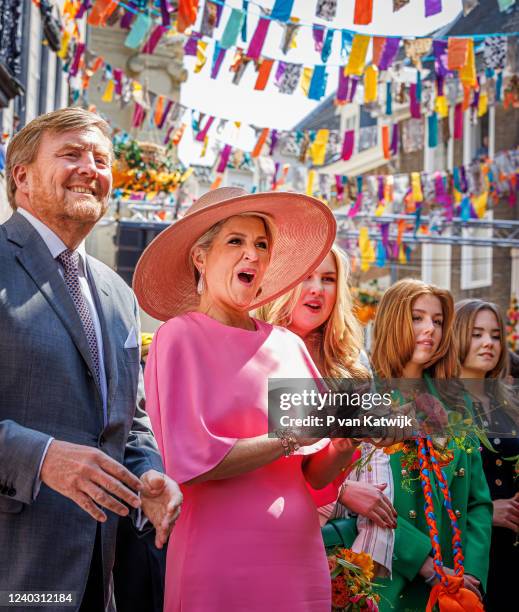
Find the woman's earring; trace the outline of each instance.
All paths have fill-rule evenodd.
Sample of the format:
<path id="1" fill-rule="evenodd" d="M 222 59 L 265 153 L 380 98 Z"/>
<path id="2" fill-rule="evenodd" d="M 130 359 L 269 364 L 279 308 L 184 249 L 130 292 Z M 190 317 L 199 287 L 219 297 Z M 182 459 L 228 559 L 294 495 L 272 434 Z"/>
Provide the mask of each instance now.
<path id="1" fill-rule="evenodd" d="M 261 294 L 262 292 L 262 288 L 260 287 L 257 292 L 256 294 L 256 298 L 258 298 Z"/>
<path id="2" fill-rule="evenodd" d="M 200 272 L 200 274 L 197 286 L 197 291 L 198 295 L 202 295 L 205 289 L 205 284 L 204 277 L 202 272 Z"/>

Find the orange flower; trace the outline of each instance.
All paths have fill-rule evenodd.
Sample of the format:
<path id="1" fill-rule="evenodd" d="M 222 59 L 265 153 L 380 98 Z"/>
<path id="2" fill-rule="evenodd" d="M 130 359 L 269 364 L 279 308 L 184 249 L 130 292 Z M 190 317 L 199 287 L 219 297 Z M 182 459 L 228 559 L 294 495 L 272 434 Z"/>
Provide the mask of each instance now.
<path id="1" fill-rule="evenodd" d="M 388 447 L 384 448 L 384 452 L 389 455 L 394 454 L 401 451 L 405 449 L 405 443 L 401 442 Z"/>

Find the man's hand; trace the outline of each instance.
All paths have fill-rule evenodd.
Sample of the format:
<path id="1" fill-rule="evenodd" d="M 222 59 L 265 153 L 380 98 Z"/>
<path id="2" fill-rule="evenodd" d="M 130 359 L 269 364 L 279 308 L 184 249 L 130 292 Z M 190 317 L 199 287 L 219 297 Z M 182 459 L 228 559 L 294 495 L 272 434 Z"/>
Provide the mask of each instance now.
<path id="1" fill-rule="evenodd" d="M 154 526 L 156 531 L 155 544 L 158 549 L 162 548 L 168 539 L 174 524 L 179 515 L 183 498 L 177 483 L 164 474 L 160 473 L 155 470 L 149 470 L 141 476 L 142 489 L 141 493 L 142 509 L 144 513 Z"/>
<path id="2" fill-rule="evenodd" d="M 379 484 L 375 484 L 346 480 L 344 488 L 339 498 L 339 502 L 355 513 L 365 517 L 371 520 L 377 525 L 382 528 L 395 529 L 397 524 L 397 513 L 389 499 L 382 491 L 387 487 L 387 483 Z"/>
<path id="3" fill-rule="evenodd" d="M 40 478 L 47 486 L 72 500 L 96 520 L 102 522 L 106 521 L 107 516 L 98 506 L 106 508 L 121 516 L 126 516 L 129 512 L 127 507 L 119 501 L 119 499 L 136 508 L 142 504 L 134 491 L 139 491 L 142 487 L 141 482 L 123 466 L 96 448 L 57 440 L 53 440 L 49 446 L 40 473 Z"/>
<path id="4" fill-rule="evenodd" d="M 510 529 L 517 534 L 519 534 L 519 494 L 516 494 L 513 498 L 493 500 L 493 505 L 494 509 L 493 516 L 493 525 Z"/>
<path id="5" fill-rule="evenodd" d="M 463 587 L 471 591 L 481 600 L 482 598 L 480 587 L 480 581 L 470 574 L 464 573 L 463 580 Z M 419 573 L 426 580 L 434 574 L 434 565 L 432 557 L 428 556 L 425 561 Z M 444 566 L 444 572 L 448 575 L 454 575 L 455 573 L 453 569 Z M 428 583 L 431 587 L 438 583 L 437 577 L 435 580 Z"/>

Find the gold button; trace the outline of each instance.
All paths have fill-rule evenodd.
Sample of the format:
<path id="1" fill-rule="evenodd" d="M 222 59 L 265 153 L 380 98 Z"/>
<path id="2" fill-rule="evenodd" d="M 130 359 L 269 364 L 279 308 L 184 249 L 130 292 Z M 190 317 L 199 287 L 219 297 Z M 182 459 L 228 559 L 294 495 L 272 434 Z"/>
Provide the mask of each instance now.
<path id="1" fill-rule="evenodd" d="M 410 519 L 416 519 L 417 514 L 415 510 L 410 510 L 408 514 Z"/>
<path id="2" fill-rule="evenodd" d="M 495 483 L 497 486 L 501 486 L 502 485 L 502 481 L 500 479 L 496 479 L 495 482 Z"/>
<path id="3" fill-rule="evenodd" d="M 501 459 L 497 459 L 496 461 L 496 465 L 499 466 L 503 465 L 502 464 L 502 460 Z"/>
<path id="4" fill-rule="evenodd" d="M 458 471 L 458 476 L 461 477 L 465 477 L 465 470 L 464 468 L 460 468 Z"/>
<path id="5" fill-rule="evenodd" d="M 459 510 L 455 510 L 455 514 L 457 518 L 460 518 L 461 516 L 461 512 Z"/>

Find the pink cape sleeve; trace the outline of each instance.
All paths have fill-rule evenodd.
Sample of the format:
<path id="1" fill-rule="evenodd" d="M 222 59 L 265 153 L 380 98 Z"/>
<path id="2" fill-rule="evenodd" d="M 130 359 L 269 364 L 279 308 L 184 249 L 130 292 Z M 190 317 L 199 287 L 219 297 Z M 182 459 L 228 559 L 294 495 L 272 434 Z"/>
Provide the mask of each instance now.
<path id="1" fill-rule="evenodd" d="M 347 468 L 329 484 L 325 487 L 318 490 L 314 489 L 309 485 L 307 485 L 314 502 L 318 508 L 337 501 L 340 489 L 344 481 L 350 472 L 354 463 L 361 457 L 361 452 L 358 448 L 353 454 L 350 466 Z"/>
<path id="2" fill-rule="evenodd" d="M 238 439 L 215 435 L 213 424 L 218 421 L 218 410 L 224 410 L 218 402 L 208 396 L 211 386 L 209 373 L 203 371 L 195 348 L 188 338 L 192 337 L 187 323 L 179 319 L 172 319 L 158 329 L 151 346 L 145 370 L 146 407 L 168 475 L 181 484 L 208 472 L 220 463 L 233 447 Z"/>

